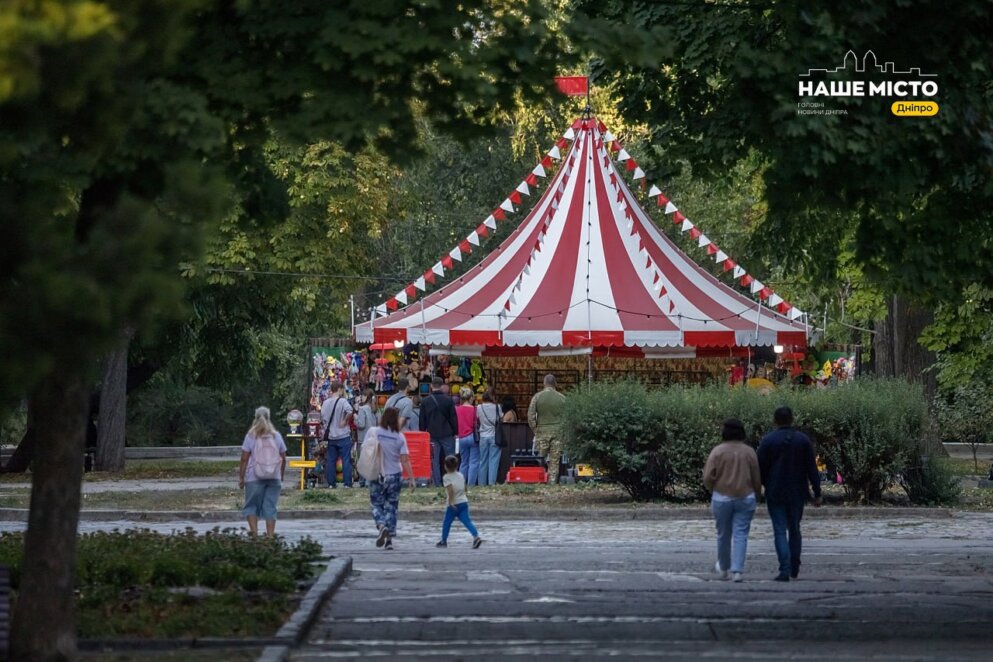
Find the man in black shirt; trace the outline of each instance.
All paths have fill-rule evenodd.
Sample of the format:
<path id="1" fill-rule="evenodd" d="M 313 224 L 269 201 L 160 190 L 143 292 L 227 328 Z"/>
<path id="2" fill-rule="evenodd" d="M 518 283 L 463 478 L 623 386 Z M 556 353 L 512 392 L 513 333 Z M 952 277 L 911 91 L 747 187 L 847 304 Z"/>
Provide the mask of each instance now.
<path id="1" fill-rule="evenodd" d="M 419 420 L 419 430 L 430 433 L 432 452 L 432 481 L 435 486 L 441 486 L 442 473 L 441 469 L 445 457 L 449 455 L 455 455 L 456 437 L 458 430 L 457 414 L 451 397 L 443 392 L 444 380 L 437 376 L 432 379 L 432 390 L 430 394 L 422 399 Z"/>
<path id="2" fill-rule="evenodd" d="M 806 435 L 793 428 L 793 415 L 790 407 L 779 407 L 773 415 L 777 429 L 763 437 L 757 452 L 766 501 L 774 531 L 774 543 L 779 563 L 779 574 L 775 577 L 775 581 L 787 581 L 798 577 L 802 544 L 800 525 L 805 503 L 811 498 L 808 485 L 813 488 L 815 506 L 821 506 L 820 476 L 818 472 L 812 443 Z"/>

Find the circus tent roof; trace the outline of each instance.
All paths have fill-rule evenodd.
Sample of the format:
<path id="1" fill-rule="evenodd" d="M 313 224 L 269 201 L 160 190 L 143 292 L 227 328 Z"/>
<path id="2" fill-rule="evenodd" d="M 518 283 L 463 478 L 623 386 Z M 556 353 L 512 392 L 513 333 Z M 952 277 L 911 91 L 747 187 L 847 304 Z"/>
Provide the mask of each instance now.
<path id="1" fill-rule="evenodd" d="M 708 348 L 765 345 L 807 345 L 805 315 L 747 272 L 713 243 L 653 185 L 649 194 L 682 232 L 689 232 L 703 251 L 749 292 L 749 296 L 706 272 L 664 235 L 639 202 L 620 172 L 638 181 L 646 176 L 615 138 L 597 119 L 578 119 L 519 187 L 470 235 L 419 278 L 376 309 L 382 316 L 355 327 L 357 341 L 419 343 L 449 347 L 468 346 L 557 348 L 612 347 L 657 348 Z M 416 298 L 441 277 L 509 214 L 516 213 L 555 160 L 562 162 L 542 196 L 513 232 L 476 265 L 436 291 Z"/>

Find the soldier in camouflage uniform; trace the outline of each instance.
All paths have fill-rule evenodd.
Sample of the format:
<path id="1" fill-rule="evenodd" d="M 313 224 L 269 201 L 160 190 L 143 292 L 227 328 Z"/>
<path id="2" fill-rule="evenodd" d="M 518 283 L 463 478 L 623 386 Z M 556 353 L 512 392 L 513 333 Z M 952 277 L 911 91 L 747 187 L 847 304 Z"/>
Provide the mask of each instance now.
<path id="1" fill-rule="evenodd" d="M 554 375 L 549 374 L 544 377 L 544 389 L 533 397 L 528 408 L 528 422 L 534 433 L 534 449 L 547 459 L 549 484 L 557 484 L 563 449 L 563 435 L 562 426 L 566 397 L 556 390 L 556 381 Z"/>

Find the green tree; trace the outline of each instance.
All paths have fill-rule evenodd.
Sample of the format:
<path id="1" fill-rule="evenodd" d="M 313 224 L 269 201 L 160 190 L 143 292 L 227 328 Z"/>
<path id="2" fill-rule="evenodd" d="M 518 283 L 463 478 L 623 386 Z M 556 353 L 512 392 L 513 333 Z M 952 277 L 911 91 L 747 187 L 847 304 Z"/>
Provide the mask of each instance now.
<path id="1" fill-rule="evenodd" d="M 9 357 L 0 380 L 0 402 L 7 409 L 29 393 L 33 412 L 59 412 L 58 416 L 36 416 L 35 436 L 46 460 L 35 465 L 23 572 L 13 630 L 14 659 L 54 659 L 75 657 L 72 572 L 80 498 L 82 434 L 91 380 L 99 357 L 118 342 L 122 328 L 143 330 L 181 313 L 183 285 L 175 265 L 198 254 L 204 229 L 226 215 L 240 190 L 260 194 L 270 182 L 262 152 L 272 131 L 308 143 L 333 139 L 353 150 L 372 140 L 389 153 L 404 155 L 413 146 L 413 103 L 416 98 L 437 126 L 462 135 L 471 131 L 494 110 L 508 105 L 516 92 L 533 95 L 545 89 L 552 74 L 554 44 L 538 2 L 330 3 L 313 0 L 293 3 L 138 0 L 16 0 L 0 6 L 0 210 L 6 238 L 0 253 L 0 339 Z"/>
<path id="2" fill-rule="evenodd" d="M 908 296 L 916 306 L 890 298 L 890 322 L 880 333 L 893 348 L 890 364 L 916 355 L 918 374 L 929 359 L 902 341 L 910 333 L 912 342 L 928 319 L 927 306 L 940 299 L 954 299 L 966 283 L 993 284 L 990 205 L 993 200 L 993 149 L 989 138 L 993 95 L 989 84 L 991 1 L 975 0 L 950 5 L 929 0 L 858 1 L 841 7 L 827 0 L 803 3 L 655 3 L 642 0 L 580 1 L 568 29 L 594 56 L 594 71 L 617 85 L 619 110 L 631 121 L 650 125 L 653 143 L 666 146 L 662 158 L 648 158 L 644 166 L 663 177 L 686 158 L 701 175 L 716 178 L 754 149 L 767 164 L 763 177 L 769 210 L 760 230 L 769 240 L 763 252 L 778 255 L 785 269 L 810 274 L 817 283 L 830 284 L 846 257 L 885 292 Z M 798 75 L 810 68 L 836 66 L 851 47 L 860 54 L 871 48 L 880 59 L 938 74 L 940 112 L 927 120 L 893 117 L 886 99 L 863 97 L 831 100 L 831 106 L 849 111 L 845 116 L 807 116 L 796 114 Z M 630 39 L 606 40 L 599 35 L 601 25 L 631 35 Z M 655 57 L 636 61 L 646 50 Z"/>

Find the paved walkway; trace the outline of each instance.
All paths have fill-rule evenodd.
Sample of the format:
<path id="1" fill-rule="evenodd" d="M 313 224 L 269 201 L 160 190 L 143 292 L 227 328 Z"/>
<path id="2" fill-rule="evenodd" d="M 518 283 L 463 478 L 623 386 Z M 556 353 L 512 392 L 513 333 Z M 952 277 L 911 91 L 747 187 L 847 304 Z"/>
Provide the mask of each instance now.
<path id="1" fill-rule="evenodd" d="M 296 520 L 280 522 L 279 531 L 290 538 L 311 534 L 332 554 L 353 556 L 355 572 L 325 609 L 307 642 L 291 659 L 309 661 L 346 657 L 485 659 L 543 656 L 556 659 L 620 657 L 758 659 L 988 659 L 993 624 L 993 514 L 968 514 L 936 518 L 811 519 L 807 522 L 802 580 L 783 585 L 770 581 L 776 567 L 767 517 L 758 516 L 753 529 L 745 583 L 721 582 L 708 572 L 714 558 L 711 523 L 703 520 L 570 522 L 511 520 L 477 522 L 487 543 L 474 552 L 464 530 L 454 529 L 447 551 L 433 548 L 439 529 L 435 523 L 403 522 L 392 553 L 375 549 L 372 524 L 361 521 Z M 148 525 L 155 530 L 208 529 L 217 524 L 174 522 Z M 83 522 L 82 531 L 135 527 L 129 522 Z M 21 523 L 2 523 L 0 530 L 22 529 Z"/>

